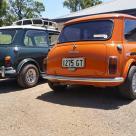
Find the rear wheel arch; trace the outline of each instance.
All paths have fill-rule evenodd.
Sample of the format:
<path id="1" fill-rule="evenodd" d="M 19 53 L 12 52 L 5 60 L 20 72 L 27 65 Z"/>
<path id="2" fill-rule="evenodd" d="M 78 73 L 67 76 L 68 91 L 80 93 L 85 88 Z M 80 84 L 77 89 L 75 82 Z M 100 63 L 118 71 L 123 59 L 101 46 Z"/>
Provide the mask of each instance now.
<path id="1" fill-rule="evenodd" d="M 22 68 L 27 65 L 30 64 L 31 64 L 35 65 L 38 69 L 39 73 L 41 72 L 39 64 L 33 59 L 31 58 L 27 58 L 29 59 L 25 59 L 20 62 L 17 67 L 17 74 L 19 74 Z"/>
<path id="2" fill-rule="evenodd" d="M 134 59 L 130 59 L 130 61 L 129 59 L 124 67 L 123 72 L 122 76 L 123 74 L 124 79 L 126 79 L 129 71 L 132 66 L 136 66 L 136 60 Z"/>
<path id="3" fill-rule="evenodd" d="M 122 85 L 119 86 L 119 91 L 123 97 L 127 98 L 128 99 L 132 100 L 136 99 L 136 65 L 132 65 L 129 70 L 128 73 L 127 77 L 125 81 Z"/>

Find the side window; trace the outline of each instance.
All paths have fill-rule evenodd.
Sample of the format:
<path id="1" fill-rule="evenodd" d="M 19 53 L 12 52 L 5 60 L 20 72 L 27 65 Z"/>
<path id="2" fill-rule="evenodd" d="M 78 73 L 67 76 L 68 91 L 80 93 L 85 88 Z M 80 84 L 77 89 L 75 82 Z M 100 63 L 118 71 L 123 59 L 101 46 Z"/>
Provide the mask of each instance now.
<path id="1" fill-rule="evenodd" d="M 51 46 L 57 43 L 58 38 L 59 34 L 59 32 L 49 32 L 48 37 L 49 45 L 51 45 Z"/>
<path id="2" fill-rule="evenodd" d="M 129 41 L 136 41 L 136 20 L 125 20 L 125 32 L 124 36 L 125 34 L 125 39 Z"/>
<path id="3" fill-rule="evenodd" d="M 24 43 L 26 47 L 33 47 L 34 45 L 34 43 L 32 41 L 33 36 L 31 35 L 33 32 L 33 30 L 28 30 L 25 35 L 24 39 Z"/>
<path id="4" fill-rule="evenodd" d="M 8 45 L 6 44 L 10 45 L 13 41 L 14 37 L 16 33 L 16 30 L 12 29 L 11 30 L 5 29 L 1 29 L 0 32 L 0 45 Z"/>
<path id="5" fill-rule="evenodd" d="M 46 31 L 38 30 L 28 30 L 25 35 L 24 42 L 25 46 L 32 47 L 32 46 L 43 47 L 48 47 L 48 37 L 47 39 L 48 35 Z"/>
<path id="6" fill-rule="evenodd" d="M 12 40 L 12 36 L 8 34 L 0 34 L 0 44 L 11 44 Z"/>
<path id="7" fill-rule="evenodd" d="M 39 36 L 41 35 L 37 36 L 35 36 L 34 39 L 36 46 L 41 47 L 48 47 L 48 42 L 46 36 L 41 36 L 43 35 Z"/>
<path id="8" fill-rule="evenodd" d="M 29 37 L 26 35 L 24 39 L 24 43 L 26 47 L 27 46 L 30 47 L 28 46 L 33 46 L 32 42 L 31 37 Z"/>
<path id="9" fill-rule="evenodd" d="M 36 31 L 38 32 L 35 32 L 34 36 L 33 34 L 35 45 L 38 47 L 48 47 L 48 33 L 45 31 Z"/>

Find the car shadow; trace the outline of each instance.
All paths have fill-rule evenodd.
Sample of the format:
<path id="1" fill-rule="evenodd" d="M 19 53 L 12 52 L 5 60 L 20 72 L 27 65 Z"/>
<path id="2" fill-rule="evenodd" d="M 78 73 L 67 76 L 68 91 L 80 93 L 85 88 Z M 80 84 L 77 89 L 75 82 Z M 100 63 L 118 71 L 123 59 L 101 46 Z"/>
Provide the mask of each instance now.
<path id="1" fill-rule="evenodd" d="M 19 87 L 15 79 L 3 79 L 5 80 L 0 80 L 0 94 L 5 93 L 13 92 L 21 90 L 21 87 Z"/>
<path id="2" fill-rule="evenodd" d="M 21 88 L 17 83 L 16 79 L 3 79 L 5 80 L 0 80 L 0 94 L 13 92 L 25 90 L 26 89 Z M 39 85 L 46 83 L 47 81 L 43 79 L 39 79 L 41 80 L 38 82 L 38 86 Z"/>
<path id="3" fill-rule="evenodd" d="M 93 108 L 100 109 L 108 110 L 112 110 L 119 109 L 121 105 L 122 106 L 126 105 L 130 103 L 131 103 L 131 101 L 121 97 L 119 94 L 117 89 L 113 88 L 100 88 L 81 86 L 76 86 L 74 87 L 70 87 L 66 90 L 61 92 L 48 91 L 47 93 L 40 95 L 42 96 L 37 97 L 37 99 L 44 101 L 53 103 L 63 105 L 75 107 Z"/>

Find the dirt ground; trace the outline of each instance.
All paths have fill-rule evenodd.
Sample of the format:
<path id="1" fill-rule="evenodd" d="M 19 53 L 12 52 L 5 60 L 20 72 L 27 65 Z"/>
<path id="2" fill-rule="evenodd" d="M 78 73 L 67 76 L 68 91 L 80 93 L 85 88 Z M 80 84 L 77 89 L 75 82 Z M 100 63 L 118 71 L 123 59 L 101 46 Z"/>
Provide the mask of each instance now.
<path id="1" fill-rule="evenodd" d="M 73 87 L 61 93 L 55 93 L 50 89 L 45 81 L 40 81 L 39 85 L 33 88 L 23 90 L 17 85 L 15 80 L 1 80 L 0 83 L 0 136 L 136 136 L 136 101 L 131 102 L 122 98 L 118 96 L 117 90 L 109 88 L 105 89 L 86 87 Z"/>

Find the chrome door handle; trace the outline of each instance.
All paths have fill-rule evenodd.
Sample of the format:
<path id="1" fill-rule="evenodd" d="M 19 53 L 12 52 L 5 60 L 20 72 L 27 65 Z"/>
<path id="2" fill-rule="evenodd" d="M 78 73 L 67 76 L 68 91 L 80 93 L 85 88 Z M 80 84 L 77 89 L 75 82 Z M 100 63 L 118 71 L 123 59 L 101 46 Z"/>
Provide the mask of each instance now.
<path id="1" fill-rule="evenodd" d="M 122 51 L 123 48 L 122 45 L 118 44 L 117 47 L 117 49 L 118 51 Z"/>

